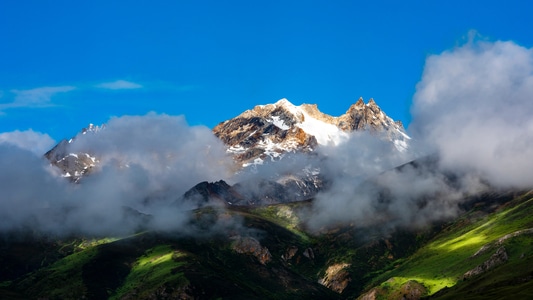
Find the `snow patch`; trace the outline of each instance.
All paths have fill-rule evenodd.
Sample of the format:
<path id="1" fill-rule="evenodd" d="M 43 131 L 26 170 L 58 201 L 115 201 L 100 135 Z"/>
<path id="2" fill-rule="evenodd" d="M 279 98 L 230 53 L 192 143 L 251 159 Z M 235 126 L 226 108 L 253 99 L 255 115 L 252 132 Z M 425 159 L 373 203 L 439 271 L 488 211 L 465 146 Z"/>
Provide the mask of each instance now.
<path id="1" fill-rule="evenodd" d="M 314 136 L 317 140 L 318 144 L 323 145 L 330 145 L 332 144 L 336 146 L 348 139 L 349 135 L 333 124 L 329 124 L 314 118 L 309 115 L 302 110 L 301 111 L 304 116 L 304 122 L 297 125 L 299 127 L 307 133 Z"/>
<path id="2" fill-rule="evenodd" d="M 289 126 L 285 124 L 283 120 L 281 120 L 279 116 L 272 116 L 270 120 L 267 120 L 271 123 L 279 128 L 283 130 L 288 130 L 290 128 Z"/>

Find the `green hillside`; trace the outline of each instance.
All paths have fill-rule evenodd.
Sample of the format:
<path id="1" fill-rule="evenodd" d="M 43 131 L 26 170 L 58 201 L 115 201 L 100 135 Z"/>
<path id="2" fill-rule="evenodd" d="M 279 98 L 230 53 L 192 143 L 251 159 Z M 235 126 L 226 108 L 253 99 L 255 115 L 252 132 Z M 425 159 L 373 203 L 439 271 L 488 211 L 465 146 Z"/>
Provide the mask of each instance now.
<path id="1" fill-rule="evenodd" d="M 302 202 L 259 207 L 242 207 L 223 209 L 206 208 L 198 210 L 189 232 L 144 232 L 124 238 L 68 238 L 56 239 L 30 234 L 15 239 L 12 235 L 3 239 L 0 246 L 0 299 L 311 299 L 356 299 L 362 295 L 368 299 L 419 299 L 425 297 L 440 299 L 531 299 L 533 295 L 533 229 L 533 199 L 533 194 L 523 193 L 516 196 L 489 195 L 470 203 L 467 213 L 455 220 L 417 229 L 400 228 L 386 234 L 375 228 L 356 228 L 350 224 L 313 233 L 306 230 L 304 212 L 312 202 Z M 484 265 L 489 266 L 478 275 L 464 276 L 468 271 Z M 494 260 L 495 255 L 505 251 L 506 261 Z"/>
<path id="2" fill-rule="evenodd" d="M 533 228 L 533 197 L 530 192 L 517 197 L 488 214 L 483 211 L 483 206 L 474 209 L 445 228 L 433 239 L 408 258 L 399 262 L 395 268 L 374 278 L 368 286 L 378 285 L 367 294 L 375 294 L 378 299 L 387 299 L 400 298 L 410 292 L 404 286 L 415 283 L 422 285 L 423 295 L 438 299 L 533 299 L 533 232 L 527 229 Z M 481 274 L 467 278 L 462 276 L 468 271 L 491 259 L 491 257 L 500 247 L 504 248 L 509 260 L 493 267 Z M 484 250 L 474 256 L 483 246 Z"/>

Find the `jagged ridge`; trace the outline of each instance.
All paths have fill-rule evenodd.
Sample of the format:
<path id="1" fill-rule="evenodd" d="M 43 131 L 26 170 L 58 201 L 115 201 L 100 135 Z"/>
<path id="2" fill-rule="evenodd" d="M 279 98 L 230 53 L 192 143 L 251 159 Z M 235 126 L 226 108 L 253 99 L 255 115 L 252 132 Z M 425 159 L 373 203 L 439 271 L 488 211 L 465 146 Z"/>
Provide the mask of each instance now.
<path id="1" fill-rule="evenodd" d="M 286 99 L 282 99 L 273 104 L 259 105 L 230 120 L 218 124 L 212 131 L 229 147 L 228 151 L 234 155 L 235 160 L 245 166 L 252 164 L 262 164 L 265 159 L 273 161 L 277 160 L 286 152 L 311 152 L 319 145 L 337 145 L 347 139 L 351 131 L 368 131 L 375 134 L 379 134 L 392 142 L 399 151 L 405 151 L 408 147 L 409 138 L 403 128 L 401 122 L 395 122 L 382 111 L 372 98 L 366 105 L 361 97 L 355 104 L 351 105 L 344 115 L 334 117 L 320 112 L 317 105 L 305 104 L 296 107 Z"/>

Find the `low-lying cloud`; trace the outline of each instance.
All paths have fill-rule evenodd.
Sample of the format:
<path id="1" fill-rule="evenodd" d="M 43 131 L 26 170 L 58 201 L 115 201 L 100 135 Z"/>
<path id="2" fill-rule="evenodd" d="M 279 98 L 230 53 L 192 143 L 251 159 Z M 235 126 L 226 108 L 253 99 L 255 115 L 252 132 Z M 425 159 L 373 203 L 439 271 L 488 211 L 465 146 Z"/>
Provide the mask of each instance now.
<path id="1" fill-rule="evenodd" d="M 529 188 L 533 186 L 533 78 L 533 50 L 522 47 L 512 42 L 490 42 L 472 41 L 462 46 L 427 58 L 422 78 L 417 87 L 412 106 L 412 122 L 409 131 L 420 148 L 414 151 L 429 155 L 415 163 L 391 170 L 393 162 L 382 164 L 380 159 L 392 157 L 371 143 L 365 143 L 369 148 L 354 145 L 333 149 L 329 164 L 336 173 L 331 189 L 318 195 L 312 214 L 308 218 L 310 228 L 317 230 L 337 223 L 350 223 L 357 226 L 378 225 L 384 228 L 399 226 L 415 226 L 455 216 L 460 212 L 459 205 L 469 196 L 478 194 L 489 189 Z M 367 178 L 362 184 L 360 178 Z"/>
<path id="2" fill-rule="evenodd" d="M 150 223 L 155 230 L 173 228 L 179 230 L 188 219 L 188 207 L 175 201 L 186 191 L 198 182 L 205 180 L 216 180 L 227 177 L 232 161 L 227 157 L 224 146 L 205 126 L 189 126 L 182 116 L 157 115 L 152 113 L 144 116 L 128 116 L 111 119 L 104 129 L 95 134 L 90 132 L 78 135 L 73 143 L 69 144 L 68 152 L 88 152 L 101 160 L 98 169 L 93 176 L 88 176 L 79 184 L 73 184 L 54 174 L 54 168 L 39 154 L 23 149 L 25 145 L 9 143 L 0 143 L 0 154 L 2 158 L 0 168 L 0 187 L 2 194 L 0 205 L 0 230 L 31 228 L 58 234 L 80 233 L 85 234 L 122 234 L 131 233 L 145 225 L 146 218 L 152 218 Z"/>
<path id="3" fill-rule="evenodd" d="M 533 87 L 533 50 L 522 47 L 512 42 L 471 42 L 461 47 L 428 58 L 422 78 L 417 87 L 412 109 L 413 121 L 410 129 L 415 138 L 423 140 L 440 155 L 442 167 L 454 170 L 461 169 L 468 172 L 476 172 L 497 186 L 531 187 L 533 183 Z"/>
<path id="4" fill-rule="evenodd" d="M 49 150 L 54 146 L 55 142 L 48 134 L 33 131 L 32 129 L 23 131 L 15 130 L 16 131 L 0 133 L 0 144 L 11 144 L 23 149 L 26 149 L 38 155 L 42 155 L 44 153 Z"/>
<path id="5" fill-rule="evenodd" d="M 31 228 L 61 234 L 75 233 L 90 234 L 121 234 L 133 232 L 143 225 L 142 218 L 149 218 L 152 228 L 183 229 L 189 217 L 187 210 L 193 208 L 175 201 L 186 191 L 201 181 L 215 181 L 223 179 L 231 183 L 258 178 L 269 179 L 303 169 L 320 170 L 322 176 L 328 180 L 328 189 L 318 194 L 306 218 L 310 229 L 316 230 L 340 223 L 351 223 L 357 226 L 379 226 L 385 230 L 399 226 L 418 226 L 457 215 L 465 198 L 493 188 L 529 188 L 533 186 L 533 76 L 533 51 L 511 42 L 472 42 L 428 58 L 412 104 L 412 122 L 409 131 L 415 141 L 407 153 L 399 152 L 393 144 L 368 133 L 354 132 L 347 141 L 335 147 L 320 147 L 311 155 L 292 155 L 278 163 L 264 164 L 254 173 L 243 172 L 234 176 L 235 168 L 223 145 L 207 127 L 188 125 L 183 117 L 153 114 L 112 118 L 97 135 L 90 132 L 79 136 L 68 147 L 70 152 L 87 152 L 99 159 L 100 163 L 93 175 L 83 178 L 80 184 L 73 184 L 57 176 L 42 155 L 52 142 L 48 135 L 30 131 L 0 134 L 0 187 L 2 194 L 0 204 L 0 230 Z M 423 158 L 411 156 L 422 151 L 427 155 Z"/>

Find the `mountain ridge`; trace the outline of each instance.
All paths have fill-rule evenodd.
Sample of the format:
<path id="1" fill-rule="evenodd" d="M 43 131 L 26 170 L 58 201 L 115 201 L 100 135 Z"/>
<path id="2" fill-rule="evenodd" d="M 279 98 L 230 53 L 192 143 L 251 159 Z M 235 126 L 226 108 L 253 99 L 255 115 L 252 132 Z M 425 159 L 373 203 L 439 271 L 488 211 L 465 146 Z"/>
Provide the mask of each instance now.
<path id="1" fill-rule="evenodd" d="M 113 238 L 80 232 L 59 236 L 50 234 L 30 220 L 21 228 L 0 235 L 0 299 L 74 299 L 85 298 L 106 299 L 348 299 L 495 298 L 532 299 L 533 283 L 530 266 L 533 259 L 533 193 L 528 190 L 499 190 L 477 178 L 476 191 L 465 189 L 462 175 L 440 169 L 438 155 L 424 157 L 374 173 L 351 173 L 354 165 L 348 162 L 361 156 L 365 164 L 374 165 L 377 161 L 349 147 L 329 174 L 308 161 L 290 164 L 292 158 L 307 158 L 322 162 L 340 154 L 324 155 L 316 149 L 343 146 L 344 139 L 360 131 L 365 137 L 378 139 L 396 152 L 410 151 L 409 138 L 399 123 L 386 116 L 372 99 L 366 105 L 361 98 L 339 117 L 322 114 L 316 105 L 304 104 L 296 106 L 284 99 L 273 104 L 261 105 L 219 124 L 220 139 L 240 167 L 237 171 L 243 175 L 238 182 L 230 184 L 222 179 L 201 181 L 185 191 L 171 190 L 159 198 L 159 190 L 143 199 L 136 194 L 148 178 L 135 173 L 135 167 L 121 162 L 105 170 L 129 175 L 126 188 L 107 198 L 104 192 L 83 200 L 88 203 L 67 202 L 67 206 L 36 207 L 33 211 L 37 221 L 47 214 L 60 221 L 81 216 L 85 207 L 90 209 L 90 227 L 107 217 L 121 220 L 115 226 L 137 225 L 129 232 Z M 99 159 L 81 149 L 74 153 L 70 147 L 81 134 L 99 134 L 100 127 L 90 125 L 75 137 L 61 142 L 44 155 L 52 165 L 78 185 L 63 184 L 78 190 L 91 184 L 79 180 L 97 170 Z M 117 200 L 120 193 L 126 193 L 127 200 L 109 214 L 101 215 L 99 204 Z M 156 168 L 165 168 L 168 152 L 148 152 L 164 162 Z M 354 145 L 375 153 L 367 138 Z M 104 177 L 106 189 L 115 184 L 112 177 Z M 267 169 L 265 176 L 255 176 L 253 171 L 260 172 Z M 380 159 L 393 152 L 377 152 Z M 144 213 L 152 205 L 160 210 Z M 267 168 L 273 166 L 285 166 L 272 171 Z M 173 184 L 180 180 L 172 176 Z"/>
<path id="2" fill-rule="evenodd" d="M 245 166 L 252 164 L 262 164 L 266 158 L 272 161 L 279 159 L 285 152 L 311 152 L 318 146 L 337 145 L 348 139 L 351 132 L 358 131 L 367 131 L 393 143 L 398 151 L 408 151 L 410 137 L 406 134 L 401 122 L 395 122 L 382 111 L 372 98 L 366 105 L 362 98 L 350 106 L 344 115 L 335 117 L 321 112 L 316 104 L 304 104 L 296 106 L 284 98 L 273 104 L 258 105 L 233 118 L 220 123 L 212 129 L 215 135 L 229 147 L 228 152 L 234 155 L 235 160 Z"/>

